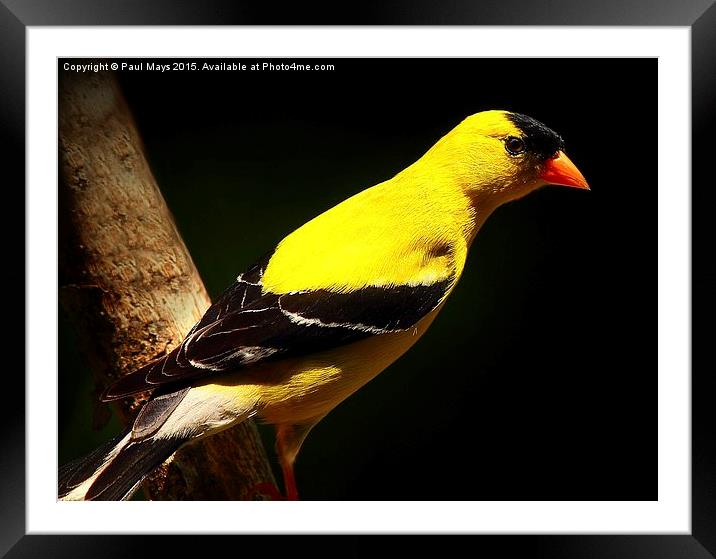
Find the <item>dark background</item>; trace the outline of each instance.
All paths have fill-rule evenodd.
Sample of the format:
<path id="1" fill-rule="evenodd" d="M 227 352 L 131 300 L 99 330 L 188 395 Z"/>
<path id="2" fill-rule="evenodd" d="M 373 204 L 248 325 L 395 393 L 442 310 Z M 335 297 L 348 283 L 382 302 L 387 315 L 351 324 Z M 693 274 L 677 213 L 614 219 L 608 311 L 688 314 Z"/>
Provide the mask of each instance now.
<path id="1" fill-rule="evenodd" d="M 299 225 L 350 195 L 390 177 L 417 159 L 440 137 L 470 113 L 493 108 L 513 109 L 541 120 L 565 137 L 567 152 L 592 185 L 592 193 L 551 187 L 497 210 L 477 236 L 463 278 L 430 330 L 410 352 L 335 410 L 310 433 L 295 468 L 302 499 L 513 499 L 636 500 L 657 499 L 656 224 L 656 59 L 336 59 L 334 72 L 250 72 L 120 73 L 120 79 L 142 135 L 153 171 L 211 295 L 215 297 L 245 268 Z M 98 433 L 90 429 L 89 374 L 74 347 L 72 330 L 60 316 L 60 463 L 85 453 L 119 429 L 116 421 Z"/>

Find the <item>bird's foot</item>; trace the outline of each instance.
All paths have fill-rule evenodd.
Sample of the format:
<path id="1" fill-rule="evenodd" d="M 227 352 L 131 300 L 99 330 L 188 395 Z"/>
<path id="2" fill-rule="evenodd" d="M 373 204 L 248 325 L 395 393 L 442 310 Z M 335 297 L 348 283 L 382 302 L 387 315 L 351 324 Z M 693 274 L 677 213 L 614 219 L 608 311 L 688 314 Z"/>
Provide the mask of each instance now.
<path id="1" fill-rule="evenodd" d="M 285 496 L 278 489 L 275 484 L 268 482 L 262 482 L 251 487 L 248 491 L 248 500 L 265 500 L 266 497 L 269 500 L 277 501 L 298 500 L 297 497 L 293 498 Z"/>

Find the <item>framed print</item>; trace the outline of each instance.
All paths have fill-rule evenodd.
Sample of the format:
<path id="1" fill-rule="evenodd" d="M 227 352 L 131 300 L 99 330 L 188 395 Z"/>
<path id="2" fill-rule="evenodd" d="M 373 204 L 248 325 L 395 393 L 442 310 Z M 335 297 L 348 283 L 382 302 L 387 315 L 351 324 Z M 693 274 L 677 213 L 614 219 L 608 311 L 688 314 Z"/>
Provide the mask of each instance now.
<path id="1" fill-rule="evenodd" d="M 711 124 L 714 8 L 694 2 L 682 8 L 646 6 L 570 14 L 525 9 L 518 15 L 485 5 L 480 13 L 411 15 L 373 14 L 366 23 L 467 24 L 453 27 L 260 27 L 267 15 L 186 6 L 171 14 L 69 9 L 3 8 L 8 168 L 27 184 L 26 367 L 25 430 L 17 395 L 7 405 L 3 485 L 4 547 L 11 557 L 35 556 L 48 546 L 84 557 L 111 543 L 111 554 L 153 552 L 141 534 L 350 534 L 343 545 L 358 555 L 380 544 L 355 534 L 478 534 L 475 550 L 496 548 L 569 557 L 616 555 L 706 557 L 716 549 L 713 529 L 711 377 L 691 361 L 691 339 L 698 357 L 704 342 L 714 268 L 690 247 L 706 249 L 708 189 L 688 188 L 705 171 Z M 314 415 L 324 420 L 300 424 L 304 411 L 280 421 L 261 379 L 256 404 L 241 415 L 289 426 L 292 434 L 279 430 L 276 456 L 271 428 L 246 422 L 240 436 L 231 430 L 184 447 L 161 471 L 155 469 L 180 446 L 126 455 L 124 473 L 153 463 L 106 498 L 128 496 L 145 474 L 153 476 L 128 503 L 70 503 L 57 499 L 57 468 L 124 434 L 122 422 L 133 421 L 144 400 L 124 400 L 123 413 L 95 403 L 118 376 L 175 348 L 213 300 L 234 304 L 224 288 L 249 276 L 254 261 L 287 245 L 282 237 L 371 185 L 412 183 L 427 175 L 432 189 L 467 183 L 447 178 L 442 157 L 412 176 L 410 169 L 442 137 L 483 118 L 497 119 L 470 129 L 465 138 L 485 135 L 511 170 L 521 151 L 511 139 L 537 150 L 536 125 L 560 140 L 539 163 L 540 174 L 559 153 L 569 154 L 570 179 L 549 177 L 565 187 L 588 181 L 592 191 L 546 187 L 493 211 L 476 236 L 459 283 L 424 337 L 387 371 Z M 283 280 L 275 280 L 278 259 L 258 267 L 262 294 L 276 294 L 279 314 L 301 329 L 356 324 L 366 337 L 370 303 L 340 301 L 330 320 L 289 305 L 324 285 L 294 283 L 314 252 L 292 257 Z M 132 309 L 106 303 L 113 289 L 91 275 L 110 252 L 120 265 L 117 290 L 139 285 Z M 369 237 L 385 221 L 353 209 L 348 219 L 374 219 L 362 228 L 337 219 L 316 238 L 355 245 L 356 230 Z M 301 502 L 283 502 L 290 485 L 281 440 L 301 441 L 310 430 L 294 467 Z M 141 307 L 150 276 L 171 287 L 164 310 L 151 320 Z M 92 189 L 101 183 L 119 204 L 105 215 L 92 205 Z M 395 198 L 407 229 L 416 218 L 408 195 Z M 388 229 L 371 241 L 375 253 L 400 238 Z M 119 339 L 114 328 L 124 320 L 136 325 L 135 340 Z M 199 551 L 202 544 L 163 538 L 154 544 Z M 407 306 L 373 330 L 402 326 Z M 56 276 L 75 302 L 59 308 Z M 386 270 L 363 283 L 377 289 Z M 107 220 L 117 224 L 115 237 L 105 237 Z M 119 455 L 108 452 L 95 476 Z M 187 313 L 183 296 L 196 301 L 196 312 Z M 415 279 L 405 279 L 407 293 L 417 290 Z M 698 300 L 690 323 L 691 289 Z M 198 395 L 196 375 L 185 388 Z M 325 24 L 347 23 L 322 13 Z M 308 542 L 283 540 L 292 549 Z M 91 286 L 90 299 L 76 293 Z"/>
<path id="2" fill-rule="evenodd" d="M 123 131 L 131 128 L 120 103 L 96 113 L 97 99 L 126 97 L 165 201 L 213 299 L 217 300 L 236 266 L 246 270 L 292 228 L 355 194 L 364 182 L 378 184 L 420 152 L 441 126 L 463 128 L 485 119 L 499 127 L 503 113 L 486 110 L 506 102 L 550 123 L 565 139 L 565 151 L 592 183 L 605 184 L 619 176 L 626 183 L 656 183 L 657 59 L 501 59 L 441 58 L 220 59 L 116 58 L 104 63 L 74 58 L 58 59 L 61 180 L 71 190 L 60 198 L 61 317 L 59 356 L 59 463 L 65 464 L 121 433 L 121 426 L 96 434 L 90 424 L 85 385 L 92 375 L 73 352 L 90 342 L 118 353 L 131 346 L 131 367 L 138 361 L 136 343 L 103 341 L 103 330 L 114 332 L 120 315 L 137 316 L 145 298 L 165 276 L 138 274 L 128 288 L 128 269 L 179 269 L 181 260 L 159 265 L 165 255 L 176 255 L 170 236 L 155 230 L 150 191 L 138 196 L 122 177 L 135 177 L 144 185 L 145 165 L 135 166 L 141 147 L 126 148 Z M 645 337 L 637 336 L 652 305 L 647 288 L 636 292 L 612 281 L 614 268 L 635 284 L 647 284 L 648 255 L 635 256 L 633 246 L 648 243 L 647 203 L 640 189 L 615 189 L 590 203 L 583 188 L 542 190 L 487 217 L 474 240 L 458 286 L 447 301 L 459 300 L 451 313 L 440 313 L 425 339 L 336 408 L 310 431 L 294 467 L 302 501 L 427 501 L 658 500 L 656 431 L 650 419 L 656 409 L 657 381 L 643 359 L 649 348 Z M 270 474 L 256 475 L 241 494 L 241 472 L 224 472 L 231 442 L 221 439 L 221 467 L 204 478 L 232 480 L 201 490 L 202 480 L 186 477 L 189 457 L 179 454 L 172 461 L 183 492 L 173 495 L 163 479 L 161 495 L 148 487 L 152 499 L 245 500 L 253 485 L 265 483 Z M 626 159 L 613 157 L 615 129 L 594 122 L 628 122 L 643 138 Z M 92 313 L 96 293 L 78 294 L 84 281 L 134 302 L 128 311 L 116 302 Z M 380 229 L 387 216 L 365 226 L 360 209 L 348 209 L 350 224 L 331 225 L 325 235 L 340 236 L 343 228 Z M 452 86 L 452 80 L 461 75 L 485 76 L 490 93 Z M 119 163 L 110 186 L 87 162 Z M 543 75 L 569 77 L 569 94 L 543 82 Z M 592 86 L 610 78 L 624 85 L 610 96 Z M 104 233 L 106 222 L 104 203 L 124 226 Z M 93 185 L 121 194 L 121 201 L 102 194 L 103 206 L 96 204 Z M 100 324 L 85 317 L 70 341 L 68 321 L 89 315 L 103 317 Z M 591 115 L 577 127 L 560 117 L 580 114 L 587 105 Z M 604 178 L 589 164 L 608 159 Z M 127 254 L 106 236 L 118 235 L 130 249 Z M 237 450 L 236 463 L 251 454 L 254 444 Z M 601 228 L 599 215 L 612 214 L 612 228 Z M 153 229 L 137 239 L 122 231 L 142 232 L 150 221 Z M 611 319 L 626 308 L 632 309 L 620 325 Z M 261 427 L 271 458 L 271 429 Z M 614 349 L 594 350 L 607 343 L 603 332 L 609 332 Z M 411 217 L 410 203 L 400 212 L 400 223 Z M 181 298 L 175 290 L 150 301 Z M 379 250 L 377 238 L 369 247 L 369 262 Z M 362 158 L 354 179 L 345 170 Z M 501 146 L 494 159 L 513 157 Z M 190 276 L 166 284 L 192 285 Z M 470 471 L 471 483 L 461 482 L 463 467 Z M 606 400 L 612 405 L 609 417 L 600 413 Z M 301 260 L 291 267 L 290 277 L 297 278 Z M 116 268 L 120 287 L 100 276 L 113 277 Z M 507 357 L 513 342 L 522 350 Z M 191 453 L 211 457 L 211 448 Z M 156 325 L 152 334 L 167 344 Z M 188 302 L 170 306 L 191 308 L 192 293 Z M 256 413 L 271 422 L 270 410 Z M 178 327 L 182 337 L 193 324 Z M 114 75 L 101 68 L 117 65 Z"/>

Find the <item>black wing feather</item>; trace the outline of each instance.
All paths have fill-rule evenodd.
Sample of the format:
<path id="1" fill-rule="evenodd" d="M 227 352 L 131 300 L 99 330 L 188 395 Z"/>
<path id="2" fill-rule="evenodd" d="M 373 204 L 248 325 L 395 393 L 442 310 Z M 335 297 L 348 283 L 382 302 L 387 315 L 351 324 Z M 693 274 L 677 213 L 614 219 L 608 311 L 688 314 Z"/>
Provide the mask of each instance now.
<path id="1" fill-rule="evenodd" d="M 372 336 L 409 329 L 441 302 L 452 284 L 452 278 L 428 285 L 368 287 L 345 293 L 323 290 L 283 294 L 262 293 L 261 278 L 269 259 L 269 255 L 244 274 L 227 290 L 192 329 L 180 346 L 162 358 L 122 378 L 105 392 L 102 399 L 110 400 L 176 382 L 184 383 L 215 374 L 237 370 L 260 362 L 311 353 L 350 343 Z"/>

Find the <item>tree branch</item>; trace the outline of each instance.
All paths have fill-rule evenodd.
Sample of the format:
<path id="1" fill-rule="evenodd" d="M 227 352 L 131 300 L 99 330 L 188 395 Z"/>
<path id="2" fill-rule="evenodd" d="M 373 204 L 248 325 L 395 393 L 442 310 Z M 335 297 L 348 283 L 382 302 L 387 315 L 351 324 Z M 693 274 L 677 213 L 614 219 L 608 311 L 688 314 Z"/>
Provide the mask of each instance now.
<path id="1" fill-rule="evenodd" d="M 81 345 L 93 371 L 97 395 L 113 381 L 174 348 L 208 307 L 211 302 L 150 170 L 135 125 L 114 77 L 108 72 L 89 74 L 61 74 L 59 98 L 60 222 L 60 300 L 76 326 Z M 249 490 L 261 483 L 273 483 L 273 476 L 255 426 L 250 421 L 181 449 L 144 483 L 150 499 L 193 500 L 237 500 L 251 498 Z M 145 398 L 126 398 L 115 407 L 123 424 L 134 418 Z M 94 425 L 103 424 L 109 417 L 108 407 L 97 400 Z"/>

